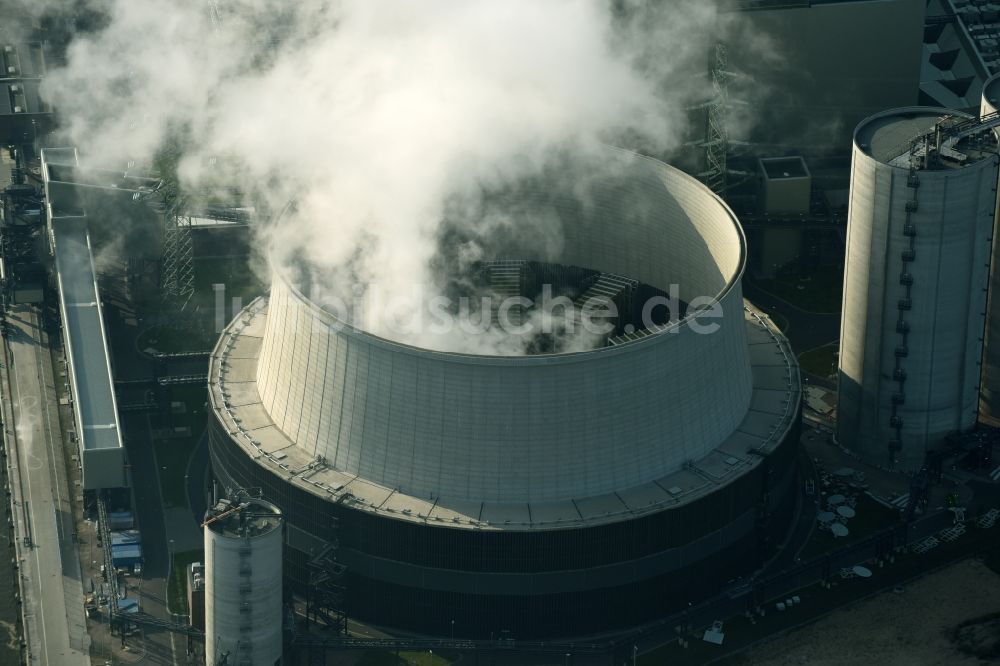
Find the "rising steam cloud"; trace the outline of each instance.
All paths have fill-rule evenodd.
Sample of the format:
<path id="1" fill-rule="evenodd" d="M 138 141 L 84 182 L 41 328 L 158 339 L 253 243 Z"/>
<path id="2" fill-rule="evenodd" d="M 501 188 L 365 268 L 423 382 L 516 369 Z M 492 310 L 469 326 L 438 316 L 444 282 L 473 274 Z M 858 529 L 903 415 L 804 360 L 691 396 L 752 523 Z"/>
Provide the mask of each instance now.
<path id="1" fill-rule="evenodd" d="M 587 153 L 606 142 L 660 155 L 682 142 L 689 106 L 709 95 L 705 74 L 711 47 L 729 29 L 711 1 L 658 2 L 577 0 L 342 0 L 307 0 L 287 4 L 266 0 L 178 0 L 167 5 L 155 0 L 116 0 L 107 5 L 108 25 L 99 31 L 79 35 L 69 47 L 66 64 L 51 72 L 43 92 L 59 110 L 64 137 L 92 159 L 149 161 L 166 143 L 174 142 L 184 154 L 178 166 L 182 186 L 199 189 L 236 183 L 277 211 L 295 202 L 276 223 L 256 229 L 278 266 L 306 261 L 341 297 L 375 287 L 387 294 L 410 293 L 412 284 L 440 285 L 441 222 L 447 209 L 542 172 L 567 153 Z M 557 247 L 559 236 L 540 219 L 502 222 Z M 467 239 L 482 239 L 498 220 L 472 215 L 462 221 Z M 458 345 L 468 351 L 493 343 L 482 339 Z M 482 250 L 472 241 L 464 251 L 475 255 Z"/>

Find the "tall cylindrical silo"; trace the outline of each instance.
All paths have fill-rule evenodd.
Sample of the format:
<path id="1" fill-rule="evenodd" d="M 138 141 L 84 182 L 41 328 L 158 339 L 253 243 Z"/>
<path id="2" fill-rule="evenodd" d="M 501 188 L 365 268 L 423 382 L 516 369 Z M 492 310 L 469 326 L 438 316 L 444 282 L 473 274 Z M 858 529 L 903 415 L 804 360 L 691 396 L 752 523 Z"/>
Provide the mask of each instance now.
<path id="1" fill-rule="evenodd" d="M 265 665 L 270 666 L 281 662 L 282 654 L 282 518 L 280 510 L 268 502 L 254 499 L 243 501 L 222 500 L 206 514 L 204 533 L 205 553 L 205 602 L 206 666 L 221 664 Z"/>
<path id="2" fill-rule="evenodd" d="M 980 116 L 985 116 L 996 112 L 1000 105 L 1000 74 L 996 74 L 988 79 L 983 86 L 980 112 Z"/>
<path id="3" fill-rule="evenodd" d="M 991 131 L 967 134 L 970 117 L 941 109 L 917 107 L 882 112 L 863 121 L 855 131 L 852 166 L 839 366 L 838 440 L 872 463 L 904 470 L 920 469 L 927 451 L 940 445 L 948 434 L 972 427 L 976 420 L 985 311 L 998 176 L 997 140 Z"/>
<path id="4" fill-rule="evenodd" d="M 995 241 L 993 247 L 984 346 L 980 402 L 980 420 L 993 425 L 1000 425 L 1000 242 Z M 1000 106 L 1000 73 L 987 80 L 983 87 L 980 114 L 981 118 L 995 114 Z M 993 236 L 996 240 L 996 226 Z"/>

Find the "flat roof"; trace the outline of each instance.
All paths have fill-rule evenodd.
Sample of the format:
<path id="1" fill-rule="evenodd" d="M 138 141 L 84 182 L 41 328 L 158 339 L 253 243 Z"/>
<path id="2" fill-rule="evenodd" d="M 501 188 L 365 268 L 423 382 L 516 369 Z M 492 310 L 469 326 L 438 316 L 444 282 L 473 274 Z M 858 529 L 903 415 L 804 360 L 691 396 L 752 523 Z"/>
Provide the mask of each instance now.
<path id="1" fill-rule="evenodd" d="M 271 420 L 257 394 L 256 368 L 267 319 L 266 299 L 259 298 L 249 305 L 223 332 L 210 361 L 209 378 L 210 403 L 219 420 L 249 458 L 293 485 L 333 502 L 340 501 L 354 508 L 402 520 L 464 529 L 525 530 L 571 528 L 621 521 L 688 503 L 731 483 L 759 465 L 778 445 L 798 417 L 801 394 L 798 365 L 787 341 L 766 315 L 749 306 L 744 309 L 753 380 L 753 398 L 743 421 L 728 439 L 707 455 L 676 472 L 656 480 L 603 495 L 535 503 L 494 503 L 415 497 L 333 468 L 294 443 Z"/>
<path id="2" fill-rule="evenodd" d="M 997 19 L 997 7 L 995 2 L 987 2 L 983 0 L 947 0 L 947 5 L 943 7 L 945 14 L 952 13 L 959 19 L 960 36 L 964 35 L 970 42 L 975 55 L 985 72 L 995 71 L 1000 60 L 996 48 L 996 41 L 1000 34 L 1000 23 Z"/>
<path id="3" fill-rule="evenodd" d="M 78 186 L 129 192 L 141 192 L 150 191 L 161 183 L 159 179 L 141 175 L 134 175 L 124 171 L 92 167 L 82 167 L 72 164 L 63 164 L 46 161 L 45 168 L 48 181 L 60 182 Z"/>
<path id="4" fill-rule="evenodd" d="M 42 99 L 39 92 L 40 82 L 36 80 L 11 80 L 0 82 L 0 115 L 26 115 L 42 113 L 51 113 L 51 109 Z"/>
<path id="5" fill-rule="evenodd" d="M 768 180 L 792 179 L 797 178 L 805 178 L 809 176 L 809 171 L 802 157 L 797 156 L 793 157 L 763 158 L 758 159 Z"/>
<path id="6" fill-rule="evenodd" d="M 63 219 L 54 217 L 51 222 L 56 263 L 67 350 L 73 384 L 74 404 L 82 431 L 78 434 L 84 450 L 115 448 L 122 447 L 109 361 L 97 288 L 89 236 L 84 220 L 80 218 Z"/>
<path id="7" fill-rule="evenodd" d="M 0 41 L 0 78 L 40 78 L 44 76 L 46 68 L 43 47 L 40 42 L 10 42 Z"/>

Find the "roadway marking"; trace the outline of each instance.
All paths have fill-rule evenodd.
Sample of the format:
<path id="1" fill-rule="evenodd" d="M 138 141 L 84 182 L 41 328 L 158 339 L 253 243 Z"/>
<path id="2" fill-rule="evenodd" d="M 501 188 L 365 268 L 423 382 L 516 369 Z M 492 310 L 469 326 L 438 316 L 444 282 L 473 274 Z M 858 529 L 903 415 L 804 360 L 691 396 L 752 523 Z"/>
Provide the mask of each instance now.
<path id="1" fill-rule="evenodd" d="M 22 345 L 25 353 L 34 355 L 33 364 L 21 356 L 21 369 L 15 361 L 9 365 L 16 389 L 14 436 L 19 460 L 23 457 L 26 470 L 46 470 L 37 480 L 43 485 L 33 484 L 30 473 L 25 471 L 27 491 L 22 502 L 29 502 L 25 526 L 31 528 L 33 557 L 37 586 L 31 585 L 32 592 L 37 588 L 37 607 L 39 612 L 35 617 L 42 643 L 41 655 L 46 666 L 50 666 L 48 631 L 55 629 L 54 646 L 60 648 L 61 664 L 69 657 L 89 661 L 84 653 L 72 645 L 73 636 L 67 596 L 74 593 L 73 587 L 67 587 L 63 549 L 66 545 L 64 524 L 58 515 L 63 499 L 60 487 L 59 463 L 62 459 L 62 435 L 55 439 L 43 355 L 52 353 L 42 337 L 41 323 L 32 312 L 26 310 L 24 319 L 16 319 L 28 328 L 39 329 L 37 334 L 26 330 L 29 340 L 11 344 L 11 359 L 16 361 L 12 346 Z M 25 395 L 20 379 L 23 371 L 32 365 L 38 385 L 37 395 Z M 47 592 L 54 595 L 63 617 L 53 617 L 46 613 L 44 598 Z M 37 517 L 45 514 L 45 505 L 50 507 L 53 518 L 54 533 L 39 532 L 38 527 L 48 528 L 50 523 Z M 29 442 L 31 450 L 40 445 L 40 457 L 27 449 Z M 44 417 L 37 407 L 39 402 L 44 403 Z M 45 571 L 42 562 L 43 554 L 47 561 Z M 39 464 L 32 467 L 28 464 L 32 460 Z M 34 497 L 36 486 L 40 494 Z M 55 626 L 45 626 L 54 620 Z"/>
<path id="2" fill-rule="evenodd" d="M 49 405 L 48 392 L 45 380 L 45 375 L 39 354 L 35 353 L 35 360 L 36 369 L 40 391 L 45 412 L 44 426 L 47 436 L 47 443 L 51 446 L 62 446 L 61 432 L 57 444 L 52 435 L 51 416 Z M 53 473 L 54 488 L 57 506 L 61 507 L 62 503 L 58 471 L 55 466 L 56 460 L 56 451 L 50 448 L 50 469 Z M 63 566 L 62 557 L 62 545 L 64 537 L 63 523 L 58 518 L 58 511 L 56 520 L 60 549 L 60 565 Z M 39 336 L 39 348 L 49 354 L 51 353 L 47 344 L 43 345 L 41 339 L 41 322 L 38 322 Z M 67 616 L 67 627 L 69 625 Z"/>
<path id="3" fill-rule="evenodd" d="M 32 541 L 31 547 L 35 562 L 35 566 L 38 589 L 38 604 L 41 618 L 38 623 L 41 629 L 43 652 L 46 664 L 50 663 L 47 649 L 48 645 L 45 624 L 44 597 L 42 589 L 41 574 L 41 566 L 37 548 Z M 10 369 L 14 376 L 19 401 L 21 400 L 22 392 L 16 362 L 11 364 Z M 35 519 L 34 521 L 35 512 L 30 510 L 27 519 L 31 527 L 32 535 L 36 534 Z M 31 473 L 25 473 L 29 498 L 33 495 L 31 487 Z M 15 439 L 17 439 L 16 431 L 18 423 L 21 419 L 15 419 Z M 18 411 L 23 418 L 23 410 L 19 407 Z M 18 453 L 22 452 L 23 447 L 18 445 Z M 22 497 L 22 502 L 28 502 L 26 498 Z"/>

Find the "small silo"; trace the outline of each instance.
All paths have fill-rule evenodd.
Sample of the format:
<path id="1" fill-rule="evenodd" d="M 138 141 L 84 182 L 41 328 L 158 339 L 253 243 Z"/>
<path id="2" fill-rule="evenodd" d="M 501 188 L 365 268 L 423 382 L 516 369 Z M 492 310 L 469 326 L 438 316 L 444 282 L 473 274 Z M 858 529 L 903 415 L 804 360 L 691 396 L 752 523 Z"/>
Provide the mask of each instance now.
<path id="1" fill-rule="evenodd" d="M 1000 242 L 994 242 L 991 269 L 983 359 L 980 404 L 980 420 L 993 425 L 1000 425 Z M 995 114 L 1000 106 L 1000 73 L 987 80 L 983 87 L 980 114 L 981 118 L 987 119 Z M 996 228 L 993 237 L 996 238 Z"/>
<path id="2" fill-rule="evenodd" d="M 206 665 L 226 664 L 234 666 L 274 666 L 282 661 L 282 518 L 280 510 L 272 504 L 258 499 L 222 500 L 207 512 L 204 527 L 205 553 L 205 603 Z"/>
<path id="3" fill-rule="evenodd" d="M 985 311 L 998 178 L 997 140 L 991 130 L 983 130 L 967 115 L 941 109 L 914 107 L 883 112 L 861 122 L 854 135 L 839 366 L 838 440 L 874 464 L 905 470 L 920 469 L 927 451 L 939 446 L 948 434 L 973 427 L 976 420 Z"/>
<path id="4" fill-rule="evenodd" d="M 980 113 L 981 117 L 995 113 L 1000 106 L 1000 74 L 996 74 L 986 81 L 983 86 Z"/>

